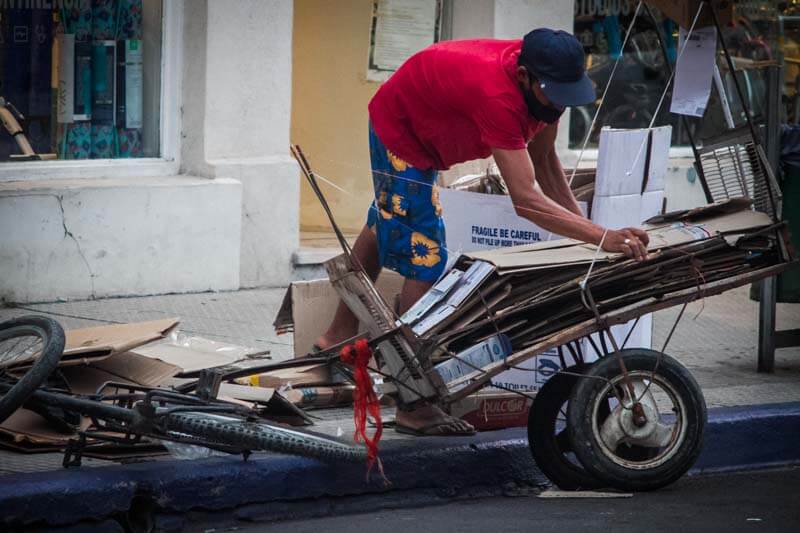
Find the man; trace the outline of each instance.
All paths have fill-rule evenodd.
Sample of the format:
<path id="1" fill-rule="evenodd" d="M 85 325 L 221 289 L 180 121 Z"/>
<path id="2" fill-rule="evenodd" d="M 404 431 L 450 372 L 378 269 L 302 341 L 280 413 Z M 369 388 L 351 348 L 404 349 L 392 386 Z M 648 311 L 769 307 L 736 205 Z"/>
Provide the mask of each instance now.
<path id="1" fill-rule="evenodd" d="M 436 173 L 457 163 L 493 156 L 510 193 L 517 214 L 554 233 L 598 245 L 607 251 L 621 253 L 640 260 L 646 257 L 647 234 L 640 229 L 606 230 L 584 218 L 568 185 L 554 146 L 558 120 L 566 106 L 584 105 L 595 100 L 595 89 L 585 73 L 583 48 L 571 33 L 538 28 L 520 40 L 478 40 L 448 41 L 432 45 L 408 59 L 378 91 L 369 104 L 370 123 L 369 134 L 375 196 L 364 227 L 352 251 L 373 281 L 384 266 L 406 277 L 399 299 L 399 313 L 406 311 L 440 277 L 447 262 L 446 237 L 435 185 Z M 429 435 L 469 434 L 475 431 L 469 424 L 444 414 L 437 406 L 426 404 L 412 409 L 399 406 L 396 421 L 398 431 Z M 330 328 L 317 341 L 317 349 L 326 349 L 357 334 L 357 320 L 345 305 L 340 304 Z"/>

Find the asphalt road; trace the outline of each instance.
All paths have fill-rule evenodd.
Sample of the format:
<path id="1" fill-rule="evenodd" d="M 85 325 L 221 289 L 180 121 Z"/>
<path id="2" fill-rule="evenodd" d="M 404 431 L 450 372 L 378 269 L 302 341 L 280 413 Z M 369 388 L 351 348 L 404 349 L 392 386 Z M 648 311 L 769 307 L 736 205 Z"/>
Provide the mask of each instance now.
<path id="1" fill-rule="evenodd" d="M 628 498 L 602 499 L 547 499 L 535 496 L 494 498 L 464 501 L 433 507 L 407 508 L 316 519 L 256 525 L 237 529 L 245 532 L 268 531 L 289 531 L 293 533 L 376 532 L 384 533 L 460 532 L 537 532 L 611 531 L 615 533 L 630 532 L 751 532 L 800 532 L 800 467 L 790 469 L 686 478 L 668 488 L 652 493 L 640 493 Z"/>

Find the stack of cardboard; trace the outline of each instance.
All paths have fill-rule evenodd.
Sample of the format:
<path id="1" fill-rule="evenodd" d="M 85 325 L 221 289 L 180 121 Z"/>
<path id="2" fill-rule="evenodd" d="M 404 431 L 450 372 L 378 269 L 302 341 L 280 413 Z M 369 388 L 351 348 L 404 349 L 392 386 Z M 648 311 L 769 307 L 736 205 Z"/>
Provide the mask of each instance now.
<path id="1" fill-rule="evenodd" d="M 650 259 L 639 264 L 620 255 L 600 251 L 594 246 L 570 240 L 553 241 L 526 246 L 463 255 L 450 273 L 400 319 L 420 337 L 440 347 L 443 358 L 458 354 L 496 335 L 503 335 L 510 343 L 510 349 L 479 369 L 467 369 L 462 376 L 447 375 L 445 380 L 453 397 L 462 397 L 483 386 L 509 363 L 514 364 L 545 349 L 596 331 L 595 315 L 580 284 L 586 277 L 589 266 L 596 260 L 594 269 L 585 284 L 601 315 L 628 312 L 627 320 L 642 313 L 637 310 L 678 303 L 731 288 L 785 269 L 791 259 L 779 243 L 784 242 L 770 216 L 750 210 L 749 200 L 739 199 L 690 211 L 658 217 L 645 226 L 650 238 Z"/>

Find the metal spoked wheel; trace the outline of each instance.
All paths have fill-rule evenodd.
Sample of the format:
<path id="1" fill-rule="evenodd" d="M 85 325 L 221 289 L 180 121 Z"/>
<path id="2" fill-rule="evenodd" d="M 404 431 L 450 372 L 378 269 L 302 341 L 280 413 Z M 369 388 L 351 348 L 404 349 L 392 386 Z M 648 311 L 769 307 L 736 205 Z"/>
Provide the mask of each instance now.
<path id="1" fill-rule="evenodd" d="M 625 383 L 616 355 L 609 356 L 594 364 L 572 391 L 568 412 L 568 425 L 574 452 L 585 469 L 614 488 L 635 491 L 655 490 L 676 481 L 693 465 L 701 450 L 703 433 L 707 417 L 705 403 L 701 390 L 687 369 L 671 357 L 652 350 L 630 349 L 621 352 L 633 390 L 633 396 Z M 634 448 L 644 449 L 649 453 L 633 454 L 626 451 Z M 604 414 L 605 406 L 611 406 L 610 414 Z M 637 401 L 641 408 L 633 408 Z"/>
<path id="2" fill-rule="evenodd" d="M 17 380 L 11 379 L 13 385 L 0 396 L 0 423 L 7 418 L 22 405 L 56 368 L 63 352 L 65 343 L 64 331 L 54 319 L 38 316 L 26 316 L 0 323 L 0 376 L 7 373 L 9 367 L 24 365 L 20 370 L 23 375 Z"/>

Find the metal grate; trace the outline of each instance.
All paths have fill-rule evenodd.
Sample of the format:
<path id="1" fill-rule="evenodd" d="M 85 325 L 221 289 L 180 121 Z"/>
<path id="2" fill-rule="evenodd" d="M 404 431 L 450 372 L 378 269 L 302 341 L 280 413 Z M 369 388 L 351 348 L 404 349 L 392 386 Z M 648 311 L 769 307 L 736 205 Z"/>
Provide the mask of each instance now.
<path id="1" fill-rule="evenodd" d="M 698 149 L 699 173 L 704 183 L 709 200 L 714 202 L 739 197 L 747 197 L 752 199 L 756 210 L 766 213 L 776 220 L 780 198 L 780 191 L 771 168 L 761 147 L 754 143 L 749 133 L 742 129 L 738 129 L 706 142 L 702 148 Z"/>

